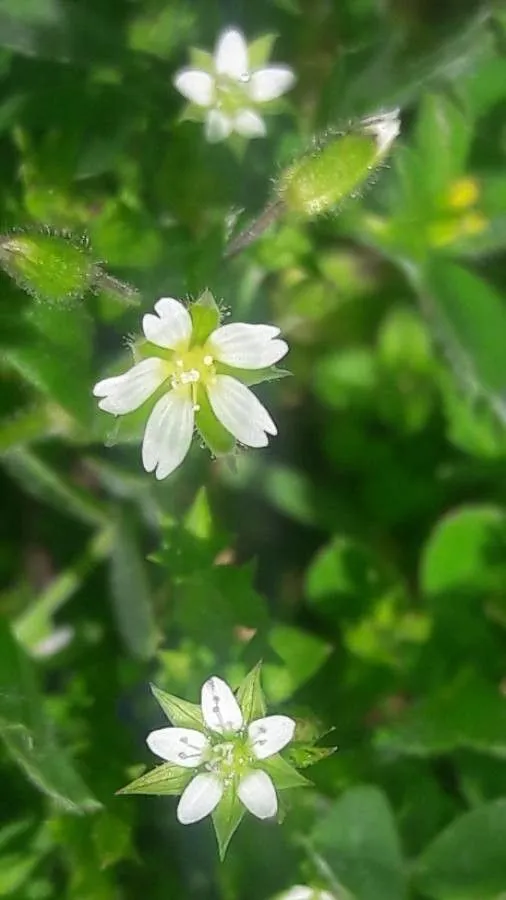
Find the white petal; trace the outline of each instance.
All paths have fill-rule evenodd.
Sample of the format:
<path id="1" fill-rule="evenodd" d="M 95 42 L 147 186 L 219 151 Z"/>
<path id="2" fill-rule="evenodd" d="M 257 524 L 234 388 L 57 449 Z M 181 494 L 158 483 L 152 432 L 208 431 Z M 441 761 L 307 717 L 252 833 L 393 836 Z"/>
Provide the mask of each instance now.
<path id="1" fill-rule="evenodd" d="M 231 689 L 223 680 L 216 676 L 212 676 L 202 685 L 201 700 L 202 713 L 207 728 L 219 733 L 236 732 L 242 728 L 243 718 L 240 707 Z"/>
<path id="2" fill-rule="evenodd" d="M 143 404 L 166 379 L 166 368 L 162 360 L 155 358 L 149 358 L 143 360 L 121 375 L 105 379 L 97 383 L 93 389 L 94 396 L 102 398 L 99 402 L 99 408 L 115 415 L 122 415 L 135 410 Z"/>
<path id="3" fill-rule="evenodd" d="M 252 110 L 243 110 L 234 117 L 233 127 L 235 131 L 243 136 L 251 138 L 265 136 L 266 130 L 264 121 L 260 115 Z"/>
<path id="4" fill-rule="evenodd" d="M 393 142 L 400 132 L 401 123 L 399 117 L 399 107 L 383 114 L 369 118 L 364 122 L 365 128 L 364 130 L 372 134 L 376 139 L 379 153 L 383 154 L 387 152 Z"/>
<path id="5" fill-rule="evenodd" d="M 192 335 L 192 321 L 189 313 L 185 306 L 177 300 L 166 297 L 157 301 L 155 308 L 157 315 L 149 314 L 144 315 L 142 324 L 145 338 L 158 346 L 168 349 L 186 349 Z"/>
<path id="6" fill-rule="evenodd" d="M 173 727 L 165 727 L 151 732 L 147 737 L 147 743 L 152 752 L 167 761 L 186 768 L 195 768 L 201 764 L 204 751 L 208 745 L 208 740 L 202 732 L 192 729 Z"/>
<path id="7" fill-rule="evenodd" d="M 210 105 L 212 101 L 214 92 L 214 79 L 207 73 L 200 70 L 190 69 L 186 69 L 176 73 L 173 82 L 177 90 L 190 101 L 198 105 L 206 107 Z"/>
<path id="8" fill-rule="evenodd" d="M 236 323 L 223 326 L 215 330 L 207 340 L 212 354 L 219 361 L 229 365 L 244 368 L 258 369 L 269 366 L 280 360 L 288 351 L 288 345 L 282 340 L 272 339 L 279 334 L 279 329 L 273 326 Z"/>
<path id="9" fill-rule="evenodd" d="M 223 113 L 215 109 L 211 109 L 207 115 L 205 127 L 205 136 L 209 143 L 216 143 L 225 139 L 231 133 L 232 127 L 232 120 Z"/>
<path id="10" fill-rule="evenodd" d="M 299 885 L 294 885 L 292 888 L 281 894 L 279 900 L 315 900 L 315 893 L 313 889 L 307 886 Z"/>
<path id="11" fill-rule="evenodd" d="M 155 404 L 147 423 L 144 435 L 142 449 L 142 457 L 144 468 L 149 472 L 155 470 L 155 475 L 158 480 L 165 478 L 179 466 L 187 454 L 190 447 L 193 434 L 194 422 L 194 411 L 189 389 L 184 391 L 178 390 L 168 392 Z"/>
<path id="12" fill-rule="evenodd" d="M 199 774 L 189 782 L 182 795 L 177 808 L 177 819 L 182 824 L 191 824 L 199 821 L 213 811 L 222 797 L 224 788 L 222 783 L 214 774 Z"/>
<path id="13" fill-rule="evenodd" d="M 267 434 L 276 435 L 277 429 L 273 421 L 265 409 L 255 396 L 247 387 L 237 380 L 227 375 L 218 375 L 213 383 L 207 387 L 210 404 L 218 419 L 233 436 L 244 445 L 252 447 L 262 447 L 267 446 L 268 442 Z"/>
<path id="14" fill-rule="evenodd" d="M 280 96 L 290 89 L 291 89 L 295 82 L 295 76 L 293 71 L 289 67 L 283 66 L 274 66 L 254 71 L 246 85 L 246 90 L 249 97 L 256 102 L 263 102 L 272 100 Z"/>
<path id="15" fill-rule="evenodd" d="M 246 808 L 253 814 L 261 819 L 269 818 L 275 815 L 277 811 L 278 805 L 276 793 L 271 779 L 267 773 L 261 770 L 255 770 L 250 772 L 242 778 L 238 786 L 238 796 Z"/>
<path id="16" fill-rule="evenodd" d="M 247 46 L 243 34 L 239 31 L 235 29 L 228 29 L 221 34 L 218 41 L 215 53 L 215 64 L 217 73 L 227 75 L 233 78 L 238 79 L 248 74 L 248 65 Z"/>
<path id="17" fill-rule="evenodd" d="M 265 759 L 280 751 L 292 740 L 295 728 L 295 721 L 288 716 L 280 715 L 274 715 L 256 720 L 249 725 L 248 729 L 248 733 L 254 754 L 257 759 Z"/>

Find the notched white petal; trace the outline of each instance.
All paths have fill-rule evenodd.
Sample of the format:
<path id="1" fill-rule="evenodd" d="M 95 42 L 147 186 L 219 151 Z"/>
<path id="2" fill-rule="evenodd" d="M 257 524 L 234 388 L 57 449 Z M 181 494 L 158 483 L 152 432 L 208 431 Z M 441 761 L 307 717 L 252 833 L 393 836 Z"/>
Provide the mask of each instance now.
<path id="1" fill-rule="evenodd" d="M 178 821 L 182 824 L 191 824 L 199 821 L 212 812 L 218 804 L 223 794 L 224 788 L 222 782 L 213 774 L 199 774 L 189 782 L 180 799 L 176 813 Z"/>
<path id="2" fill-rule="evenodd" d="M 365 131 L 371 134 L 375 137 L 377 143 L 377 147 L 380 154 L 386 153 L 395 139 L 399 135 L 401 125 L 399 115 L 400 111 L 398 107 L 388 112 L 366 119 L 363 123 Z"/>
<path id="3" fill-rule="evenodd" d="M 247 91 L 249 98 L 256 102 L 266 102 L 277 98 L 292 88 L 295 82 L 295 75 L 291 68 L 284 66 L 273 66 L 257 70 L 253 72 L 247 85 Z"/>
<path id="4" fill-rule="evenodd" d="M 203 684 L 201 692 L 201 705 L 204 722 L 209 729 L 218 733 L 237 732 L 243 727 L 243 716 L 238 703 L 231 689 L 223 680 L 216 676 L 212 676 Z"/>
<path id="5" fill-rule="evenodd" d="M 167 727 L 150 732 L 146 740 L 151 751 L 161 758 L 167 761 L 185 768 L 195 768 L 202 763 L 204 753 L 208 745 L 208 740 L 203 733 L 193 729 L 174 727 Z"/>
<path id="6" fill-rule="evenodd" d="M 278 806 L 277 796 L 271 779 L 267 773 L 261 770 L 254 770 L 245 775 L 241 780 L 238 786 L 238 795 L 241 801 L 248 810 L 254 815 L 261 819 L 270 818 L 276 814 Z"/>
<path id="7" fill-rule="evenodd" d="M 166 371 L 162 360 L 155 357 L 143 360 L 121 375 L 105 379 L 97 383 L 93 389 L 94 396 L 101 398 L 98 405 L 100 409 L 115 415 L 121 415 L 134 411 L 144 403 L 164 381 L 166 377 Z"/>
<path id="8" fill-rule="evenodd" d="M 193 69 L 183 69 L 175 75 L 173 82 L 177 90 L 190 101 L 200 106 L 206 107 L 211 105 L 213 99 L 214 89 L 214 80 L 209 74 L 201 70 Z"/>
<path id="9" fill-rule="evenodd" d="M 205 136 L 209 143 L 216 143 L 223 140 L 228 137 L 232 130 L 232 119 L 217 109 L 211 109 L 207 115 L 205 126 Z"/>
<path id="10" fill-rule="evenodd" d="M 244 385 L 236 379 L 226 375 L 218 375 L 213 383 L 208 386 L 208 395 L 211 406 L 218 419 L 231 434 L 240 442 L 246 446 L 258 448 L 268 445 L 268 434 L 277 435 L 277 428 L 267 411 L 253 393 Z"/>
<path id="11" fill-rule="evenodd" d="M 165 349 L 186 349 L 192 335 L 192 322 L 189 312 L 181 302 L 173 298 L 166 297 L 157 301 L 154 307 L 157 315 L 147 314 L 143 317 L 143 331 L 147 340 Z"/>
<path id="12" fill-rule="evenodd" d="M 182 462 L 188 453 L 192 440 L 194 425 L 194 412 L 190 390 L 171 391 L 164 395 L 155 405 L 148 420 L 144 435 L 142 449 L 142 457 L 144 468 L 149 472 L 155 471 L 156 478 L 160 480 L 172 473 Z"/>
<path id="13" fill-rule="evenodd" d="M 235 131 L 244 137 L 253 138 L 265 136 L 266 132 L 266 127 L 263 118 L 255 111 L 246 109 L 241 111 L 235 116 L 233 126 Z"/>
<path id="14" fill-rule="evenodd" d="M 215 330 L 207 340 L 215 359 L 228 365 L 243 368 L 259 369 L 272 365 L 280 360 L 287 353 L 289 348 L 285 341 L 276 338 L 280 330 L 274 326 L 238 323 L 223 326 Z"/>
<path id="15" fill-rule="evenodd" d="M 239 80 L 248 73 L 248 55 L 247 46 L 243 34 L 239 30 L 231 28 L 224 31 L 220 36 L 217 43 L 215 55 L 215 65 L 217 73 L 227 75 L 232 78 Z"/>
<path id="16" fill-rule="evenodd" d="M 256 720 L 249 725 L 248 730 L 248 734 L 253 752 L 257 759 L 265 759 L 277 753 L 285 747 L 293 738 L 295 727 L 295 721 L 288 716 L 280 715 L 273 715 Z"/>

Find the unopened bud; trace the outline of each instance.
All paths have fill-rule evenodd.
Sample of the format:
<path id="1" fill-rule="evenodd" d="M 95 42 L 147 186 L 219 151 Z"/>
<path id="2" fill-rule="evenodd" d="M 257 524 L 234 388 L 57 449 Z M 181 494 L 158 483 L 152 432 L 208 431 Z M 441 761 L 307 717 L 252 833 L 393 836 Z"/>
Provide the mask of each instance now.
<path id="1" fill-rule="evenodd" d="M 96 275 L 96 267 L 86 243 L 78 241 L 64 234 L 17 232 L 0 237 L 0 264 L 19 286 L 39 299 L 59 302 L 82 297 L 94 282 Z"/>
<path id="2" fill-rule="evenodd" d="M 400 130 L 399 110 L 396 109 L 380 115 L 363 119 L 347 133 L 331 137 L 319 148 L 295 162 L 283 173 L 277 187 L 278 194 L 288 210 L 305 217 L 312 217 L 327 212 L 348 196 L 352 194 L 366 182 L 385 158 Z"/>

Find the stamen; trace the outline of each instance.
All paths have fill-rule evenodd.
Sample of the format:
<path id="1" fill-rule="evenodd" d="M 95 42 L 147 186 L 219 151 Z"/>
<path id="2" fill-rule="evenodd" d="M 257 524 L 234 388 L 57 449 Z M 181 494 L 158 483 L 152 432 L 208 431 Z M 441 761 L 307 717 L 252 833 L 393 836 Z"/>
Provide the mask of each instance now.
<path id="1" fill-rule="evenodd" d="M 203 361 L 203 363 L 207 366 L 211 366 L 213 363 L 213 356 L 208 354 L 209 355 L 204 356 Z"/>

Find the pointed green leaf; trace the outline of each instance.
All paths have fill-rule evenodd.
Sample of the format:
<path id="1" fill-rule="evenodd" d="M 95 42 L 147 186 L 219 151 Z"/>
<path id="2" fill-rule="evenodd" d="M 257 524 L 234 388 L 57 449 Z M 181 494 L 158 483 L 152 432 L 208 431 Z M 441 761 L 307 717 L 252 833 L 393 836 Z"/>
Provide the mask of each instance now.
<path id="1" fill-rule="evenodd" d="M 212 294 L 209 290 L 205 290 L 199 297 L 197 301 L 192 304 L 189 309 L 193 325 L 192 336 L 192 345 L 202 345 L 213 331 L 220 326 L 220 311 L 216 303 Z"/>
<path id="2" fill-rule="evenodd" d="M 189 50 L 189 58 L 190 66 L 193 68 L 199 69 L 209 73 L 214 72 L 214 60 L 213 55 L 209 52 L 199 48 L 191 47 Z"/>
<path id="3" fill-rule="evenodd" d="M 266 706 L 263 693 L 261 686 L 261 661 L 255 665 L 255 666 L 245 677 L 238 688 L 237 697 L 245 722 L 248 723 L 255 719 L 264 717 L 266 713 Z"/>
<path id="4" fill-rule="evenodd" d="M 110 570 L 111 596 L 118 630 L 129 652 L 138 659 L 151 659 L 155 652 L 159 637 L 152 606 L 151 590 L 146 569 L 146 564 L 140 551 L 140 539 L 136 532 L 133 518 L 125 507 L 117 507 L 115 534 L 112 550 Z"/>
<path id="5" fill-rule="evenodd" d="M 225 792 L 220 802 L 212 814 L 212 819 L 218 844 L 220 860 L 223 861 L 229 844 L 232 837 L 240 823 L 245 813 L 245 809 L 237 795 L 237 787 L 235 783 L 231 783 Z"/>
<path id="6" fill-rule="evenodd" d="M 271 57 L 273 46 L 277 38 L 276 33 L 267 33 L 253 40 L 248 46 L 248 58 L 250 70 L 258 68 L 264 67 Z"/>
<path id="7" fill-rule="evenodd" d="M 439 900 L 499 900 L 506 884 L 506 859 L 505 846 L 506 824 L 506 798 L 501 798 L 471 811 L 459 817 L 435 838 L 419 859 L 415 871 L 415 884 L 424 895 Z"/>
<path id="8" fill-rule="evenodd" d="M 165 763 L 149 771 L 144 774 L 116 792 L 118 794 L 174 795 L 181 794 L 194 773 L 190 770 L 169 763 Z"/>
<path id="9" fill-rule="evenodd" d="M 338 747 L 323 747 L 305 746 L 295 746 L 290 748 L 288 752 L 289 758 L 297 768 L 305 768 L 314 764 L 336 752 Z"/>
<path id="10" fill-rule="evenodd" d="M 262 767 L 272 778 L 277 790 L 282 790 L 310 786 L 311 782 L 302 775 L 288 762 L 281 755 L 277 754 L 262 761 Z"/>
<path id="11" fill-rule="evenodd" d="M 242 369 L 219 363 L 216 370 L 221 374 L 227 374 L 239 380 L 248 386 L 256 385 L 261 383 L 275 381 L 292 375 L 292 373 L 288 370 L 278 368 L 275 366 L 259 369 Z"/>
<path id="12" fill-rule="evenodd" d="M 202 731 L 204 727 L 203 719 L 200 706 L 189 702 L 168 693 L 158 688 L 152 684 L 150 685 L 152 693 L 162 709 L 174 726 L 181 727 L 195 728 Z"/>

